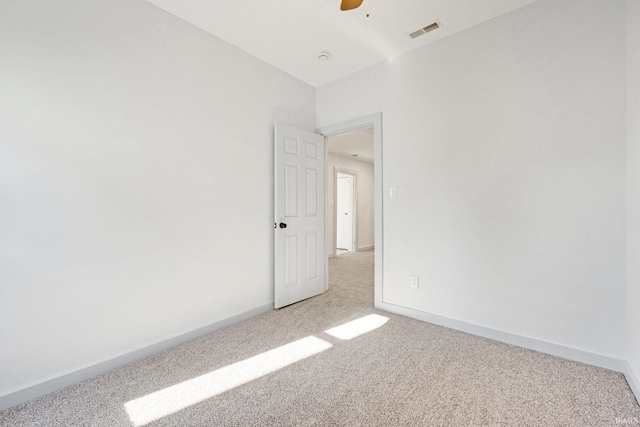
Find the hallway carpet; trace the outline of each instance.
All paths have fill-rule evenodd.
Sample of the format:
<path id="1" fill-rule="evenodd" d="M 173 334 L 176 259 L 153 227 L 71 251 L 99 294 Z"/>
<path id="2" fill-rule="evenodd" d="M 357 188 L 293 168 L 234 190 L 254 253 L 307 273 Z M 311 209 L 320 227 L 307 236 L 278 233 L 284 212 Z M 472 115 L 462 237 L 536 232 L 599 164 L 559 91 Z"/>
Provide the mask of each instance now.
<path id="1" fill-rule="evenodd" d="M 640 418 L 640 409 L 621 374 L 383 312 L 373 308 L 373 251 L 340 255 L 330 260 L 330 290 L 324 294 L 282 309 L 275 310 L 117 370 L 0 413 L 0 426 L 380 426 L 607 426 L 626 425 Z"/>

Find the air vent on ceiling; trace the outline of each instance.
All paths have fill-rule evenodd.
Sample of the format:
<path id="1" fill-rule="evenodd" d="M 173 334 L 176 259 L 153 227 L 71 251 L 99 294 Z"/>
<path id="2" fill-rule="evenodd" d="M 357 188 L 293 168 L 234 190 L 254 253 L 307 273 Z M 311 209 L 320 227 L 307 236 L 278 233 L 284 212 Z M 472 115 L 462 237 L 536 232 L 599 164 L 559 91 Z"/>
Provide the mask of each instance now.
<path id="1" fill-rule="evenodd" d="M 437 29 L 441 27 L 442 26 L 439 21 L 434 21 L 434 22 L 424 27 L 410 33 L 409 36 L 413 39 L 414 39 L 422 35 Z"/>

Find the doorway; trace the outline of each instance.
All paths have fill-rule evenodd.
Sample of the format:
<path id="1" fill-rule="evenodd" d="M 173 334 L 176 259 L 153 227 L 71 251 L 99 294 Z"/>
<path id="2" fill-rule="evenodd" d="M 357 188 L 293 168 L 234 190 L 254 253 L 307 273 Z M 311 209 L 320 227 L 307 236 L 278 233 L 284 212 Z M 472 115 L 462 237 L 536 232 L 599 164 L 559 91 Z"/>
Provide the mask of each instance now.
<path id="1" fill-rule="evenodd" d="M 368 204 L 370 209 L 366 211 L 359 210 L 358 217 L 365 215 L 374 224 L 372 240 L 370 244 L 365 245 L 361 239 L 362 233 L 358 232 L 356 226 L 356 238 L 358 245 L 355 250 L 374 252 L 374 303 L 376 307 L 383 305 L 383 260 L 384 256 L 383 235 L 383 186 L 382 171 L 383 167 L 382 156 L 383 151 L 382 136 L 382 113 L 377 113 L 318 128 L 316 132 L 325 136 L 327 142 L 325 146 L 325 155 L 329 164 L 329 146 L 332 139 L 347 134 L 365 130 L 373 137 L 373 158 L 369 160 L 373 167 L 373 190 L 371 196 L 373 202 Z M 334 241 L 333 221 L 327 221 L 326 248 L 332 248 Z M 334 198 L 330 195 L 326 199 L 326 218 L 331 218 L 335 209 L 332 205 Z M 334 183 L 328 181 L 333 179 L 332 169 L 328 168 L 325 175 L 327 182 L 327 192 L 332 192 Z M 328 278 L 329 274 L 327 261 L 326 266 L 326 276 L 325 288 L 329 288 Z M 362 182 L 362 174 L 358 174 L 358 189 Z M 357 158 L 357 153 L 353 153 L 348 157 Z M 336 254 L 327 253 L 328 258 Z"/>
<path id="2" fill-rule="evenodd" d="M 275 283 L 274 287 L 276 308 L 285 306 L 321 293 L 329 289 L 329 273 L 327 248 L 333 241 L 333 230 L 327 230 L 326 218 L 331 215 L 330 202 L 332 197 L 327 198 L 327 190 L 332 191 L 334 185 L 329 185 L 328 180 L 334 178 L 327 168 L 327 159 L 330 139 L 360 131 L 368 132 L 373 139 L 373 159 L 369 159 L 373 169 L 371 202 L 368 209 L 374 228 L 372 243 L 369 248 L 362 248 L 354 243 L 354 251 L 372 249 L 369 253 L 374 274 L 374 304 L 377 308 L 383 304 L 383 280 L 382 273 L 383 261 L 382 210 L 383 202 L 382 179 L 382 113 L 377 113 L 317 129 L 315 133 L 278 123 L 275 124 L 274 151 L 274 259 Z M 315 220 L 304 224 L 297 220 L 301 212 Z M 361 235 L 356 222 L 352 230 L 358 243 Z M 301 226 L 312 223 L 319 226 L 310 231 Z M 314 286 L 324 282 L 324 291 L 307 284 L 308 279 Z M 351 157 L 363 157 L 355 152 Z M 306 282 L 301 281 L 303 271 Z M 354 206 L 354 211 L 363 212 Z M 324 144 L 324 150 L 319 146 Z"/>
<path id="3" fill-rule="evenodd" d="M 329 213 L 326 217 L 327 243 L 328 257 L 345 255 L 349 253 L 373 249 L 375 245 L 374 240 L 374 170 L 373 129 L 370 127 L 328 138 L 327 147 L 326 174 L 328 178 L 327 204 L 329 208 Z"/>

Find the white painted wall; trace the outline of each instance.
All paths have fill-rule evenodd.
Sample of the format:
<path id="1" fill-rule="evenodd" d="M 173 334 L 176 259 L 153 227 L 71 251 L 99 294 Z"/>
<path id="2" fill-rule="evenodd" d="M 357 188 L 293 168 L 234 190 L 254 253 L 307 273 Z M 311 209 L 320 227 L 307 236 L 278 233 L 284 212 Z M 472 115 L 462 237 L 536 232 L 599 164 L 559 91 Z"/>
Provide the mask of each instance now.
<path id="1" fill-rule="evenodd" d="M 636 395 L 640 400 L 640 228 L 640 28 L 638 24 L 640 20 L 640 2 L 636 0 L 626 0 L 627 60 L 627 203 L 627 292 L 626 296 L 627 306 L 627 358 L 635 379 L 635 389 Z"/>
<path id="2" fill-rule="evenodd" d="M 625 63 L 624 2 L 592 0 L 540 0 L 528 6 L 349 77 L 317 89 L 317 125 L 321 127 L 382 110 L 383 115 L 384 249 L 384 302 L 469 323 L 616 358 L 624 356 L 625 296 Z M 412 290 L 409 286 L 409 275 L 420 275 L 420 289 Z M 397 186 L 397 200 L 388 200 L 388 187 Z"/>
<path id="3" fill-rule="evenodd" d="M 357 200 L 358 204 L 357 211 L 357 223 L 358 249 L 369 248 L 374 245 L 374 170 L 372 164 L 329 153 L 328 160 L 328 184 L 327 193 L 330 215 L 328 219 L 326 229 L 328 246 L 327 250 L 329 255 L 334 255 L 335 226 L 334 221 L 334 167 L 347 169 L 358 172 L 357 185 Z"/>
<path id="4" fill-rule="evenodd" d="M 315 129 L 315 89 L 142 0 L 66 0 L 60 1 L 4 0 L 0 20 L 0 396 L 273 302 L 273 121 L 282 121 L 307 129 Z"/>

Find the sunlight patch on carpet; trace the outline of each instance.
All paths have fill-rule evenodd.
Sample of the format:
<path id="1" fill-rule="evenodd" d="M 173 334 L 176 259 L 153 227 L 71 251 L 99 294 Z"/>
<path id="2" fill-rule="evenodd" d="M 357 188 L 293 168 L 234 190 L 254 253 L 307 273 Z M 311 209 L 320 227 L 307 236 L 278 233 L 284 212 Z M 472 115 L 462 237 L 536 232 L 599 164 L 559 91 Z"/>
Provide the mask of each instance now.
<path id="1" fill-rule="evenodd" d="M 237 387 L 331 348 L 332 344 L 313 336 L 310 336 L 285 345 L 203 375 L 127 402 L 124 406 L 132 423 L 138 427 L 142 426 Z"/>
<path id="2" fill-rule="evenodd" d="M 330 329 L 324 332 L 342 340 L 349 340 L 361 335 L 382 327 L 385 323 L 389 321 L 389 318 L 378 314 L 371 314 Z"/>

